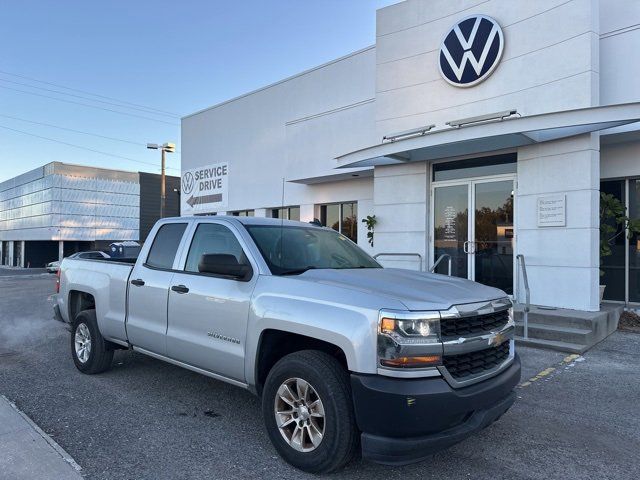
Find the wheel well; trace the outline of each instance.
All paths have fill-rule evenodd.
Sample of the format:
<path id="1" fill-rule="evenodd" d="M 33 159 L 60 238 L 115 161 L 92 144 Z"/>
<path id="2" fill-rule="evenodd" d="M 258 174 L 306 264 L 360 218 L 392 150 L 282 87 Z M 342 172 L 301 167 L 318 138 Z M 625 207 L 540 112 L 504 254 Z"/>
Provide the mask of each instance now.
<path id="1" fill-rule="evenodd" d="M 331 355 L 337 359 L 346 370 L 348 367 L 346 357 L 342 349 L 334 344 L 303 335 L 277 330 L 265 330 L 262 334 L 258 347 L 256 373 L 256 391 L 260 395 L 269 372 L 278 360 L 291 353 L 303 350 L 317 350 L 322 351 Z"/>
<path id="2" fill-rule="evenodd" d="M 80 312 L 84 310 L 91 309 L 95 309 L 95 300 L 93 295 L 83 292 L 75 290 L 71 290 L 69 294 L 69 321 L 72 322 L 75 320 L 76 315 Z"/>

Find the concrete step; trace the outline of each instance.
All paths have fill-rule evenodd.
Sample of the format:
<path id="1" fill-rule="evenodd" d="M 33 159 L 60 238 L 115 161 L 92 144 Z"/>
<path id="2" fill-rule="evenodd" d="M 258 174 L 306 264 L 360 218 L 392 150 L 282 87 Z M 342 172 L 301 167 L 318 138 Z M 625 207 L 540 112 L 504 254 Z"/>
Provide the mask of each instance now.
<path id="1" fill-rule="evenodd" d="M 515 340 L 517 345 L 558 351 L 563 352 L 582 354 L 589 349 L 591 345 L 584 345 L 567 342 L 552 340 L 530 338 L 526 339 L 516 335 Z"/>
<path id="2" fill-rule="evenodd" d="M 552 325 L 536 323 L 529 321 L 528 326 L 528 336 L 532 338 L 544 340 L 551 340 L 577 344 L 586 345 L 590 343 L 594 336 L 594 331 L 590 328 L 583 328 L 569 327 L 562 325 Z M 524 332 L 524 327 L 522 322 L 516 322 L 516 335 L 523 336 Z"/>
<path id="3" fill-rule="evenodd" d="M 536 306 L 532 306 L 528 316 L 528 339 L 523 340 L 523 320 L 524 314 L 522 305 L 518 305 L 514 309 L 514 315 L 516 323 L 516 334 L 519 342 L 533 347 L 545 348 L 574 353 L 582 353 L 605 338 L 616 330 L 619 317 L 623 309 L 622 305 L 603 303 L 599 312 L 592 312 L 563 309 L 549 309 Z"/>
<path id="4" fill-rule="evenodd" d="M 554 326 L 559 325 L 571 328 L 580 328 L 589 329 L 593 328 L 593 324 L 598 322 L 599 319 L 606 317 L 606 313 L 600 312 L 580 312 L 578 317 L 574 311 L 566 310 L 548 310 L 533 306 L 528 316 L 529 324 L 533 323 Z M 514 311 L 514 318 L 517 322 L 522 321 L 524 314 L 522 311 Z"/>

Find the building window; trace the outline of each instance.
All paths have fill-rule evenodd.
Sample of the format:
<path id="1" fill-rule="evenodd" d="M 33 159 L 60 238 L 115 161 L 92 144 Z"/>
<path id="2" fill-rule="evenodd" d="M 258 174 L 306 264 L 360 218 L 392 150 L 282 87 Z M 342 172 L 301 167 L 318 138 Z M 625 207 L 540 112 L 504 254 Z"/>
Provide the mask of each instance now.
<path id="1" fill-rule="evenodd" d="M 446 162 L 436 163 L 433 166 L 433 181 L 442 181 L 459 179 L 473 177 L 516 173 L 517 169 L 517 153 L 511 153 L 509 154 L 504 154 Z"/>
<path id="2" fill-rule="evenodd" d="M 347 203 L 342 203 L 323 205 L 320 206 L 320 221 L 323 226 L 329 227 L 341 233 L 353 241 L 357 243 L 357 202 L 349 202 Z"/>
<path id="3" fill-rule="evenodd" d="M 299 221 L 300 219 L 300 206 L 292 206 L 288 207 L 273 209 L 271 211 L 271 218 L 280 218 L 288 220 L 292 220 Z"/>
<path id="4" fill-rule="evenodd" d="M 242 211 L 237 211 L 231 212 L 231 215 L 234 216 L 253 217 L 255 213 L 254 210 L 240 210 Z"/>
<path id="5" fill-rule="evenodd" d="M 610 243 L 612 255 L 601 259 L 601 270 L 603 274 L 600 278 L 600 285 L 606 285 L 603 299 L 628 303 L 640 303 L 640 235 L 635 235 L 629 238 L 619 227 L 618 233 Z M 600 185 L 601 192 L 611 194 L 620 200 L 625 204 L 629 218 L 635 220 L 640 219 L 640 179 L 624 179 L 620 180 L 610 180 L 602 181 Z"/>

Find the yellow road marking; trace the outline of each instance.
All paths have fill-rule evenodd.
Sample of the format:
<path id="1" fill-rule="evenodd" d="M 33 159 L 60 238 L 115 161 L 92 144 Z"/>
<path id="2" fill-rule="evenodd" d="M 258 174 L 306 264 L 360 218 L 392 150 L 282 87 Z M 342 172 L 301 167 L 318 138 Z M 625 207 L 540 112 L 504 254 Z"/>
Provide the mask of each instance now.
<path id="1" fill-rule="evenodd" d="M 531 384 L 548 376 L 554 372 L 560 367 L 568 367 L 573 366 L 574 362 L 583 360 L 583 356 L 576 354 L 572 354 L 567 356 L 559 363 L 557 367 L 548 367 L 526 381 L 523 382 L 517 387 L 522 388 L 530 386 Z"/>

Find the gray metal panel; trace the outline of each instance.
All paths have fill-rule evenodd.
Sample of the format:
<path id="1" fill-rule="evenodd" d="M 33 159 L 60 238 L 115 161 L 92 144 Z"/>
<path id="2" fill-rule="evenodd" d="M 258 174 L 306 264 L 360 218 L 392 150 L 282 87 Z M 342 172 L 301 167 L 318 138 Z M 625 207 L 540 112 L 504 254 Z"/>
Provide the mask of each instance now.
<path id="1" fill-rule="evenodd" d="M 138 175 L 127 172 L 116 172 L 111 175 L 104 169 L 89 169 L 85 167 L 68 167 L 58 163 L 47 165 L 3 183 L 5 189 L 0 192 L 0 240 L 138 240 L 139 224 L 140 187 L 137 181 Z M 60 171 L 93 175 L 88 177 L 54 174 Z M 136 181 L 124 181 L 132 178 Z"/>

